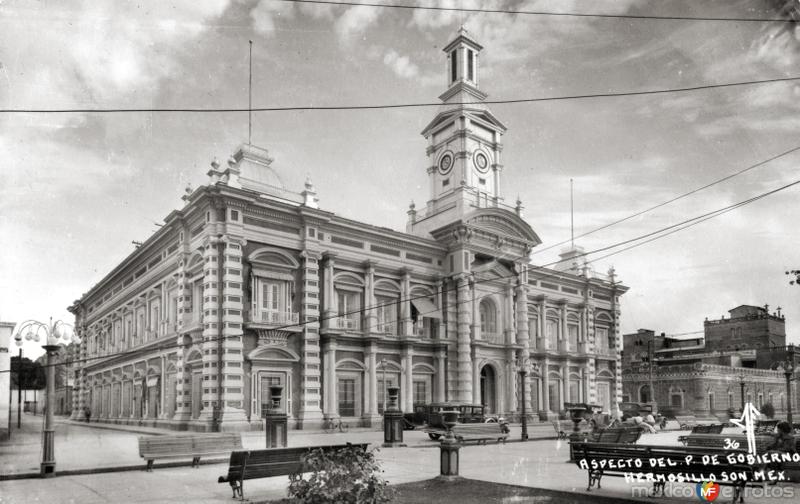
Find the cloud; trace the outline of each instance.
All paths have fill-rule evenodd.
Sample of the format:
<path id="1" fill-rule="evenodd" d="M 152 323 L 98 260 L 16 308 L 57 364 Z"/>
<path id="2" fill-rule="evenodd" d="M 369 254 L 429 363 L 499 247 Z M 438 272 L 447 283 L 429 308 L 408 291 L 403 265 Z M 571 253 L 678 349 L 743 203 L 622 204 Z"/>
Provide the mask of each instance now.
<path id="1" fill-rule="evenodd" d="M 258 34 L 265 35 L 269 35 L 275 32 L 275 18 L 281 17 L 290 19 L 294 18 L 294 8 L 293 4 L 272 1 L 270 0 L 261 0 L 250 13 L 250 16 L 253 21 L 253 27 Z"/>
<path id="2" fill-rule="evenodd" d="M 402 56 L 392 49 L 384 55 L 383 62 L 392 69 L 395 74 L 403 78 L 416 78 L 419 74 L 419 69 L 417 65 L 410 61 L 409 56 Z"/>
<path id="3" fill-rule="evenodd" d="M 382 12 L 382 9 L 370 6 L 356 6 L 348 9 L 343 13 L 335 23 L 334 28 L 341 41 L 346 43 L 353 37 L 363 35 L 370 26 L 377 21 Z"/>

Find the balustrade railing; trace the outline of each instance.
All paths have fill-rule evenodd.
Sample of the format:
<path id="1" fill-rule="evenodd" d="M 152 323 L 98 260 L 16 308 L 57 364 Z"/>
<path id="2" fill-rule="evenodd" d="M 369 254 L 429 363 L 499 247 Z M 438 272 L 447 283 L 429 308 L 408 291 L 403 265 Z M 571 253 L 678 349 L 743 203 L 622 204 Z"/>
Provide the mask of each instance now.
<path id="1" fill-rule="evenodd" d="M 253 322 L 281 325 L 288 324 L 297 324 L 299 321 L 299 314 L 291 312 L 272 311 L 264 310 L 258 310 L 256 317 Z"/>

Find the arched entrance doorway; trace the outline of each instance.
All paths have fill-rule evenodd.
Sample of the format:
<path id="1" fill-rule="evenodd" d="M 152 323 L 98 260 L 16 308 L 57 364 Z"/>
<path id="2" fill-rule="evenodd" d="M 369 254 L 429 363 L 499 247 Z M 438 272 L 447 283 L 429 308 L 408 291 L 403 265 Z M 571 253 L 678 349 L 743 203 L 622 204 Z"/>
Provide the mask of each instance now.
<path id="1" fill-rule="evenodd" d="M 480 372 L 480 401 L 486 408 L 486 414 L 495 413 L 497 409 L 496 404 L 496 400 L 497 396 L 496 391 L 496 375 L 493 367 L 489 365 L 485 365 Z"/>

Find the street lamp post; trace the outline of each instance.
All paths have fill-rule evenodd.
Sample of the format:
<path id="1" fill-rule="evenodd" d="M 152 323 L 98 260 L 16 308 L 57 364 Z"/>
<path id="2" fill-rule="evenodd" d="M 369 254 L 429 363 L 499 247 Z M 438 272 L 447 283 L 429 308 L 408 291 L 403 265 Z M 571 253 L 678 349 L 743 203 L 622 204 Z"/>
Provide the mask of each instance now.
<path id="1" fill-rule="evenodd" d="M 76 343 L 80 343 L 80 338 L 72 331 L 67 330 L 71 325 L 59 320 L 54 323 L 51 317 L 49 323 L 45 324 L 34 320 L 25 321 L 19 327 L 15 339 L 21 344 L 23 332 L 26 340 L 40 341 L 40 333 L 44 333 L 45 344 L 41 346 L 46 352 L 46 400 L 45 423 L 43 437 L 41 472 L 42 477 L 55 477 L 54 432 L 53 421 L 55 378 L 55 363 L 54 358 L 61 343 L 67 343 L 71 340 Z"/>
<path id="2" fill-rule="evenodd" d="M 528 440 L 526 403 L 527 396 L 526 385 L 526 377 L 531 366 L 530 359 L 522 356 L 517 364 L 518 372 L 520 376 L 521 386 L 520 388 L 521 392 L 520 398 L 521 406 L 521 440 Z"/>
<path id="3" fill-rule="evenodd" d="M 383 396 L 383 412 L 387 411 L 386 410 L 387 390 L 385 374 L 387 361 L 384 357 L 379 363 L 382 371 Z"/>
<path id="4" fill-rule="evenodd" d="M 796 365 L 794 358 L 794 346 L 789 344 L 786 348 L 784 360 L 781 364 L 785 377 L 786 381 L 787 413 L 787 421 L 791 426 L 793 423 L 791 401 L 792 397 L 791 386 L 792 377 L 794 373 Z"/>
<path id="5" fill-rule="evenodd" d="M 18 429 L 21 429 L 21 422 L 22 400 L 22 355 L 22 336 L 18 333 L 14 337 L 16 345 L 19 347 L 19 356 L 17 374 L 18 397 L 17 414 L 18 419 L 17 426 Z"/>
<path id="6" fill-rule="evenodd" d="M 742 401 L 740 401 L 742 413 L 744 413 L 745 405 L 745 397 L 744 393 L 745 383 L 745 377 L 743 373 L 739 375 L 740 390 L 741 400 Z"/>

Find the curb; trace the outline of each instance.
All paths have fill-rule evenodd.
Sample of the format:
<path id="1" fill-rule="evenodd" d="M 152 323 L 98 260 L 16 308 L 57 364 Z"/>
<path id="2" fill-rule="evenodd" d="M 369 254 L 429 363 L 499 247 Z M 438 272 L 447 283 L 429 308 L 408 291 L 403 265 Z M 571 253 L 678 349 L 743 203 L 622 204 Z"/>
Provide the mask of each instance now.
<path id="1" fill-rule="evenodd" d="M 141 464 L 121 466 L 105 467 L 82 469 L 57 471 L 55 477 L 62 476 L 69 476 L 86 475 L 117 472 L 139 471 L 146 472 L 146 462 Z M 42 479 L 40 473 L 21 473 L 19 474 L 0 475 L 0 481 L 18 480 L 25 479 Z M 174 462 L 169 462 L 157 463 L 153 465 L 153 469 L 160 468 L 192 467 L 191 461 L 178 461 Z M 210 459 L 200 460 L 199 465 L 208 465 L 221 464 L 229 462 L 229 458 L 208 458 Z"/>

